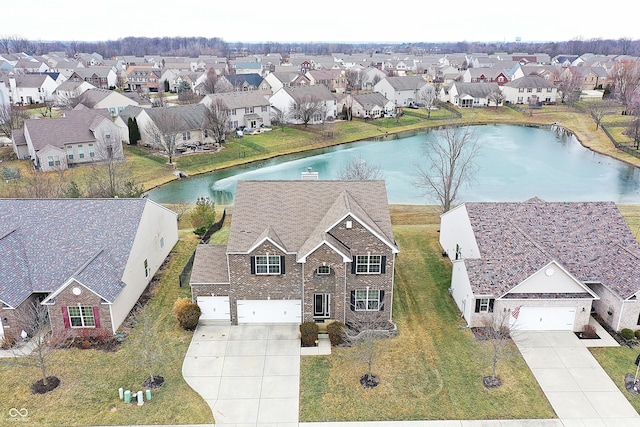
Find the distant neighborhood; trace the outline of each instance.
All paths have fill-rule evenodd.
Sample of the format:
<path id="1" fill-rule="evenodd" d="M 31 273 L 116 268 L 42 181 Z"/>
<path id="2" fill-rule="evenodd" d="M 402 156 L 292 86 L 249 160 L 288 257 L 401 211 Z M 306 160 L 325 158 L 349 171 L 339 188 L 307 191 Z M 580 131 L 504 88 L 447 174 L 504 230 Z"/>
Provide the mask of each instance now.
<path id="1" fill-rule="evenodd" d="M 39 56 L 21 53 L 0 54 L 0 105 L 29 110 L 30 114 L 7 138 L 18 158 L 32 160 L 36 169 L 48 171 L 89 162 L 122 157 L 122 145 L 141 143 L 158 148 L 170 157 L 188 149 L 209 150 L 218 148 L 228 135 L 238 131 L 252 133 L 265 131 L 280 123 L 309 125 L 354 118 L 370 120 L 396 116 L 405 108 L 435 109 L 436 103 L 447 103 L 461 108 L 492 107 L 509 104 L 531 108 L 588 98 L 601 98 L 614 84 L 615 75 L 627 64 L 635 63 L 638 58 L 627 55 L 558 55 L 498 52 L 491 54 L 434 54 L 412 55 L 401 53 L 306 55 L 301 53 L 252 55 L 227 57 L 201 55 L 196 58 L 148 55 L 105 58 L 97 53 L 79 53 L 69 58 L 65 52 L 51 52 Z M 138 129 L 139 140 L 131 141 L 133 125 Z M 53 119 L 52 108 L 60 112 Z"/>

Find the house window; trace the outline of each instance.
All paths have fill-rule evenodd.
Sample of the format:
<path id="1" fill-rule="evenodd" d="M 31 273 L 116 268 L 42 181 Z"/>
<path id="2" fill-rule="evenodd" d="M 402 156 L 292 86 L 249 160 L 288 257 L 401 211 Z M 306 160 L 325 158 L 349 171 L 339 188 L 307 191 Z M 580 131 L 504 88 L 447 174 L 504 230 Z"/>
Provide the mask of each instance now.
<path id="1" fill-rule="evenodd" d="M 144 265 L 145 277 L 148 277 L 150 272 L 149 266 L 148 263 L 148 259 L 145 259 L 144 261 Z"/>
<path id="2" fill-rule="evenodd" d="M 261 112 L 265 113 L 266 111 L 267 113 L 267 106 L 262 106 L 261 108 Z"/>
<path id="3" fill-rule="evenodd" d="M 164 248 L 164 237 L 161 237 L 160 240 L 160 247 L 161 249 Z"/>
<path id="4" fill-rule="evenodd" d="M 494 305 L 494 301 L 496 300 L 489 298 L 477 298 L 476 301 L 475 312 L 478 313 L 492 313 L 493 311 Z"/>
<path id="5" fill-rule="evenodd" d="M 532 88 L 527 88 L 527 93 L 532 93 Z"/>
<path id="6" fill-rule="evenodd" d="M 538 93 L 542 92 L 542 88 L 537 88 L 536 91 Z"/>
<path id="7" fill-rule="evenodd" d="M 56 166 L 60 166 L 61 164 L 59 155 L 54 155 L 56 156 L 47 156 L 48 164 L 51 167 Z"/>
<path id="8" fill-rule="evenodd" d="M 80 159 L 83 159 L 85 157 L 83 145 L 78 145 L 78 155 Z"/>
<path id="9" fill-rule="evenodd" d="M 355 302 L 354 300 L 355 311 L 380 311 L 381 305 L 381 290 L 363 289 L 365 290 L 356 290 L 355 293 Z"/>
<path id="10" fill-rule="evenodd" d="M 329 275 L 330 273 L 330 267 L 325 265 L 324 265 L 317 267 L 316 274 L 319 275 Z"/>
<path id="11" fill-rule="evenodd" d="M 519 88 L 518 92 L 519 91 L 521 93 L 525 92 L 524 91 L 524 88 Z"/>
<path id="12" fill-rule="evenodd" d="M 547 88 L 547 93 L 551 93 L 552 92 L 552 88 Z"/>
<path id="13" fill-rule="evenodd" d="M 280 256 L 276 255 L 266 255 L 262 256 L 254 256 L 255 264 L 255 274 L 261 275 L 262 274 L 281 274 L 281 260 Z"/>
<path id="14" fill-rule="evenodd" d="M 252 114 L 254 112 L 254 108 L 252 107 L 245 107 L 245 114 Z"/>
<path id="15" fill-rule="evenodd" d="M 191 139 L 190 132 L 191 131 L 185 131 L 187 132 L 183 132 L 182 137 L 183 137 L 183 141 L 186 141 Z"/>
<path id="16" fill-rule="evenodd" d="M 518 97 L 517 99 L 517 103 L 520 104 L 524 103 L 523 102 L 523 97 Z"/>
<path id="17" fill-rule="evenodd" d="M 72 328 L 91 327 L 96 327 L 95 319 L 94 314 L 93 307 L 87 306 L 68 306 L 67 311 L 69 320 L 69 324 Z"/>
<path id="18" fill-rule="evenodd" d="M 69 160 L 73 160 L 74 155 L 73 152 L 73 147 L 68 147 L 67 150 L 67 155 Z"/>
<path id="19" fill-rule="evenodd" d="M 90 157 L 93 158 L 94 158 L 95 154 L 94 145 L 92 144 L 88 144 L 88 148 Z"/>
<path id="20" fill-rule="evenodd" d="M 356 274 L 377 274 L 381 273 L 382 259 L 383 257 L 379 255 L 360 255 L 355 257 L 356 259 Z"/>

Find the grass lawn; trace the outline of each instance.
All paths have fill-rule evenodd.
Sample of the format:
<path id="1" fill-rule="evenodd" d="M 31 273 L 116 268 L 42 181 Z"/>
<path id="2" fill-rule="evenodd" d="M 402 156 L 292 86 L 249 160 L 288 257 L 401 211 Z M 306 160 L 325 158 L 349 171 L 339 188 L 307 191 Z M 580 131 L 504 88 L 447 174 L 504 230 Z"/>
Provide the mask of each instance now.
<path id="1" fill-rule="evenodd" d="M 161 346 L 162 353 L 161 366 L 155 374 L 165 376 L 165 384 L 141 407 L 120 401 L 118 395 L 119 386 L 136 391 L 141 389 L 141 384 L 149 375 L 148 371 L 137 365 L 141 350 L 135 348 L 142 331 L 135 327 L 117 352 L 106 352 L 98 350 L 56 350 L 49 366 L 49 375 L 60 377 L 61 383 L 57 389 L 44 395 L 32 395 L 29 389 L 30 384 L 39 378 L 39 370 L 32 368 L 15 366 L 10 359 L 0 359 L 0 393 L 2 400 L 0 407 L 0 426 L 10 422 L 7 413 L 9 408 L 26 408 L 29 412 L 28 417 L 17 424 L 26 426 L 124 425 L 151 424 L 213 423 L 212 413 L 207 403 L 185 383 L 181 373 L 182 363 L 193 334 L 179 328 L 170 310 L 177 297 L 189 296 L 189 289 L 178 287 L 178 276 L 197 243 L 193 233 L 182 231 L 182 238 L 173 251 L 161 274 L 159 282 L 153 289 L 153 297 L 146 306 L 153 323 L 152 336 Z"/>
<path id="2" fill-rule="evenodd" d="M 331 356 L 306 356 L 301 361 L 301 421 L 460 419 L 486 419 L 555 418 L 554 413 L 526 364 L 513 345 L 513 355 L 498 366 L 498 375 L 503 379 L 503 386 L 489 391 L 482 386 L 482 377 L 491 373 L 488 362 L 482 356 L 482 346 L 473 339 L 469 330 L 459 328 L 464 324 L 454 303 L 447 290 L 450 284 L 450 263 L 441 256 L 438 241 L 439 216 L 434 208 L 425 206 L 392 206 L 392 218 L 395 236 L 401 251 L 397 259 L 393 315 L 399 329 L 398 337 L 378 341 L 379 354 L 374 363 L 373 372 L 381 377 L 381 383 L 376 389 L 365 389 L 360 386 L 358 379 L 366 370 L 362 363 L 352 357 L 353 349 L 335 349 Z"/>

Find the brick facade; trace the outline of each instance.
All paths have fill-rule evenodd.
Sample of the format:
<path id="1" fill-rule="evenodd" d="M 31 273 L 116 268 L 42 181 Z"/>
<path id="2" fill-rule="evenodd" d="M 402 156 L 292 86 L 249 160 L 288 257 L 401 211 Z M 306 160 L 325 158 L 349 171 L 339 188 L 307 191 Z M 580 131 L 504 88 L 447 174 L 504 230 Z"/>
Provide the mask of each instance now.
<path id="1" fill-rule="evenodd" d="M 56 296 L 54 304 L 48 306 L 49 310 L 49 315 L 53 336 L 59 335 L 67 333 L 70 328 L 76 335 L 81 328 L 83 333 L 90 336 L 107 335 L 112 335 L 112 326 L 111 322 L 110 309 L 108 304 L 102 304 L 102 299 L 94 293 L 85 288 L 84 286 L 72 283 Z M 85 306 L 97 308 L 96 327 L 82 328 L 71 327 L 68 322 L 67 306 Z M 80 289 L 80 295 L 74 294 L 74 289 Z"/>

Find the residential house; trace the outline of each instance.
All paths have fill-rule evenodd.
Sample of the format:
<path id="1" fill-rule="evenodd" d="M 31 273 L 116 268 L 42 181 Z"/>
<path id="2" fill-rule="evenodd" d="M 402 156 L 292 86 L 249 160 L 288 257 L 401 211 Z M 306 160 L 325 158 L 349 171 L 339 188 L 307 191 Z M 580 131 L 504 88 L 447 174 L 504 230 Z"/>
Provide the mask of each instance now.
<path id="1" fill-rule="evenodd" d="M 469 68 L 463 72 L 463 76 L 462 81 L 466 83 L 490 83 L 494 82 L 501 86 L 507 83 L 509 80 L 506 74 L 502 68 L 497 67 L 495 68 Z"/>
<path id="2" fill-rule="evenodd" d="M 391 322 L 395 257 L 398 251 L 392 231 L 384 181 L 335 181 L 301 180 L 297 181 L 238 181 L 227 245 L 198 245 L 190 281 L 193 300 L 199 304 L 203 313 L 201 319 L 227 320 L 235 324 L 260 323 L 299 323 L 307 321 L 324 322 L 336 320 L 350 324 L 359 313 L 384 312 L 383 316 Z"/>
<path id="3" fill-rule="evenodd" d="M 500 87 L 496 82 L 491 83 L 487 82 L 479 83 L 472 83 L 454 82 L 445 90 L 444 88 L 441 94 L 441 100 L 449 102 L 459 107 L 467 108 L 472 107 L 484 107 L 492 105 L 495 106 L 490 99 L 490 94 L 497 92 L 501 92 Z M 445 100 L 442 97 L 442 93 L 447 93 L 448 95 Z"/>
<path id="4" fill-rule="evenodd" d="M 107 110 L 93 110 L 80 106 L 73 110 L 65 111 L 62 117 L 56 118 L 25 120 L 24 125 L 20 132 L 15 132 L 13 141 L 14 151 L 19 158 L 24 158 L 26 152 L 36 168 L 45 171 L 51 171 L 65 169 L 70 166 L 103 161 L 111 159 L 124 159 L 122 143 L 128 143 L 128 129 L 116 125 L 112 120 L 110 114 Z"/>
<path id="5" fill-rule="evenodd" d="M 294 87 L 309 86 L 310 84 L 309 78 L 302 74 L 300 74 L 294 71 L 290 71 L 282 72 L 276 71 L 265 76 L 265 80 L 270 86 L 273 93 L 275 93 L 284 87 Z"/>
<path id="6" fill-rule="evenodd" d="M 325 85 L 318 85 L 317 86 L 295 87 L 283 87 L 272 95 L 269 99 L 271 106 L 279 111 L 285 112 L 288 123 L 301 124 L 305 121 L 300 114 L 300 106 L 308 105 L 310 109 L 315 110 L 313 116 L 307 124 L 316 124 L 334 120 L 337 116 L 337 98 Z"/>
<path id="7" fill-rule="evenodd" d="M 344 93 L 347 88 L 347 82 L 346 75 L 344 70 L 339 70 L 329 69 L 327 70 L 311 70 L 305 73 L 306 77 L 308 78 L 311 85 L 324 85 L 331 91 L 337 93 Z"/>
<path id="8" fill-rule="evenodd" d="M 527 104 L 531 105 L 546 104 L 555 104 L 557 97 L 557 88 L 555 85 L 544 78 L 536 75 L 529 75 L 509 82 L 502 87 L 502 91 L 505 97 L 505 102 L 516 104 Z"/>
<path id="9" fill-rule="evenodd" d="M 608 72 L 602 67 L 576 67 L 572 66 L 564 69 L 560 75 L 560 79 L 577 79 L 580 83 L 580 89 L 586 91 L 600 89 L 604 87 L 606 79 L 608 78 Z"/>
<path id="10" fill-rule="evenodd" d="M 373 90 L 376 84 L 387 76 L 384 72 L 374 67 L 370 67 L 363 70 L 362 86 L 362 90 L 374 91 Z"/>
<path id="11" fill-rule="evenodd" d="M 8 81 L 4 80 L 9 86 L 10 101 L 15 105 L 26 105 L 40 103 L 52 99 L 52 95 L 57 87 L 56 83 L 48 74 L 29 74 L 21 75 L 9 76 Z"/>
<path id="12" fill-rule="evenodd" d="M 21 74 L 38 74 L 43 73 L 49 71 L 49 67 L 45 60 L 32 57 L 27 57 L 21 59 L 17 61 L 13 68 L 16 73 Z"/>
<path id="13" fill-rule="evenodd" d="M 84 91 L 79 99 L 80 103 L 90 108 L 97 109 L 107 109 L 114 118 L 116 116 L 121 112 L 129 105 L 138 106 L 137 102 L 129 98 L 118 92 L 110 90 L 97 88 L 95 88 Z"/>
<path id="14" fill-rule="evenodd" d="M 413 106 L 420 101 L 422 97 L 421 92 L 430 88 L 433 90 L 433 86 L 427 82 L 422 76 L 405 76 L 403 77 L 387 77 L 378 82 L 374 87 L 374 91 L 380 93 L 398 106 L 405 106 L 403 107 Z"/>
<path id="15" fill-rule="evenodd" d="M 161 74 L 161 70 L 150 65 L 131 65 L 125 71 L 125 81 L 130 91 L 151 92 L 157 92 L 158 90 Z"/>
<path id="16" fill-rule="evenodd" d="M 230 74 L 256 74 L 263 75 L 263 70 L 262 65 L 259 61 L 249 62 L 237 60 L 229 61 L 230 69 Z"/>
<path id="17" fill-rule="evenodd" d="M 95 89 L 95 86 L 86 81 L 79 81 L 67 80 L 57 87 L 53 94 L 53 98 L 56 105 L 61 106 L 66 106 L 71 105 L 72 101 L 80 96 L 89 89 Z"/>
<path id="18" fill-rule="evenodd" d="M 4 199 L 0 200 L 0 244 L 5 262 L 1 265 L 3 285 L 0 289 L 0 339 L 9 334 L 18 339 L 23 330 L 30 331 L 30 306 L 40 303 L 47 307 L 51 329 L 55 336 L 106 336 L 115 334 L 173 247 L 178 241 L 177 218 L 175 213 L 148 199 Z"/>
<path id="19" fill-rule="evenodd" d="M 254 73 L 250 74 L 232 74 L 224 76 L 234 91 L 245 91 L 262 90 L 262 83 L 264 79 L 261 75 Z"/>
<path id="20" fill-rule="evenodd" d="M 268 99 L 261 91 L 248 91 L 246 92 L 226 92 L 206 95 L 200 103 L 209 106 L 214 102 L 222 101 L 228 110 L 228 127 L 229 131 L 241 128 L 247 128 L 256 129 L 266 127 L 271 127 L 271 107 Z"/>
<path id="21" fill-rule="evenodd" d="M 342 97 L 338 103 L 338 113 L 344 115 L 350 108 L 352 117 L 368 119 L 374 119 L 382 117 L 392 117 L 395 113 L 395 103 L 385 98 L 381 93 L 375 92 L 358 94 L 348 94 Z"/>
<path id="22" fill-rule="evenodd" d="M 118 77 L 114 67 L 106 66 L 94 66 L 89 68 L 77 68 L 71 75 L 68 80 L 79 82 L 80 81 L 85 81 L 90 83 L 97 88 L 104 89 L 115 89 L 118 83 Z"/>
<path id="23" fill-rule="evenodd" d="M 637 266 L 640 259 L 640 246 L 629 227 L 613 202 L 546 202 L 536 198 L 520 203 L 467 203 L 441 215 L 440 244 L 453 263 L 451 294 L 469 326 L 483 326 L 489 318 L 508 313 L 508 322 L 518 330 L 560 330 L 581 331 L 588 322 L 592 309 L 614 330 L 625 328 L 637 329 L 640 321 L 640 277 L 637 273 Z"/>

